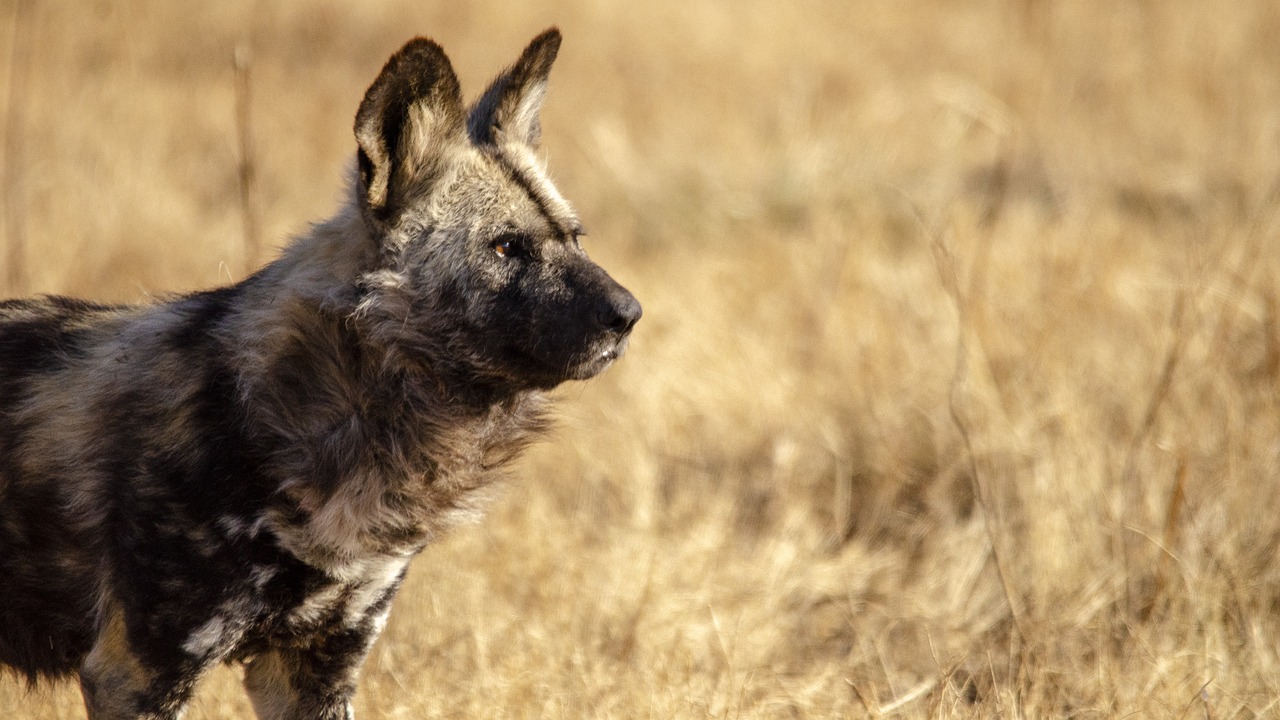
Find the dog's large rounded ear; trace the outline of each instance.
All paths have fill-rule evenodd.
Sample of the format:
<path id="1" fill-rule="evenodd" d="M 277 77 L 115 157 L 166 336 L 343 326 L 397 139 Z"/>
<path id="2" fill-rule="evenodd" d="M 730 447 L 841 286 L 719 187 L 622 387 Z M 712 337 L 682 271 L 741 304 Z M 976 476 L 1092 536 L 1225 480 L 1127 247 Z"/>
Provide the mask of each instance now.
<path id="1" fill-rule="evenodd" d="M 498 76 L 471 109 L 467 124 L 472 141 L 478 144 L 496 144 L 512 141 L 521 142 L 536 148 L 540 139 L 539 113 L 544 99 L 549 72 L 558 52 L 561 42 L 560 32 L 554 27 L 543 32 L 531 42 L 514 65 Z"/>
<path id="2" fill-rule="evenodd" d="M 417 37 L 392 56 L 367 91 L 356 115 L 354 131 L 359 148 L 358 161 L 362 197 L 367 211 L 379 220 L 388 221 L 399 211 L 398 193 L 427 186 L 445 170 L 450 151 L 465 140 L 465 117 L 459 83 L 449 60 L 439 45 L 428 39 Z"/>

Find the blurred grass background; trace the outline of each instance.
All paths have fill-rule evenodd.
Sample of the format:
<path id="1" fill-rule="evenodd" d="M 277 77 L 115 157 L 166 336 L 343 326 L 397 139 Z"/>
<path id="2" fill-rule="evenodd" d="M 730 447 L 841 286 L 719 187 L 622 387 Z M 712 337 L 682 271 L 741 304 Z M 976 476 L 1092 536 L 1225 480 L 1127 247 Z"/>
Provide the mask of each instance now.
<path id="1" fill-rule="evenodd" d="M 419 558 L 363 675 L 357 710 L 366 718 L 1270 717 L 1280 713 L 1280 482 L 1280 311 L 1276 257 L 1280 164 L 1280 5 L 1268 0 L 976 0 L 972 2 L 708 1 L 498 3 L 2 1 L 4 130 L 2 205 L 10 294 L 58 293 L 129 302 L 234 281 L 339 203 L 355 149 L 350 129 L 358 101 L 388 55 L 414 34 L 430 35 L 449 51 L 470 98 L 541 29 L 557 23 L 566 37 L 542 123 L 552 174 L 586 221 L 588 250 L 646 304 L 629 355 L 599 380 L 561 389 L 560 429 L 519 464 L 516 481 L 483 524 L 457 532 Z M 0 716 L 24 719 L 84 716 L 71 685 L 30 691 L 0 679 Z M 204 682 L 189 718 L 249 717 L 233 667 Z M 246 245 L 237 117 L 248 120 L 253 174 L 249 200 L 262 250 Z"/>

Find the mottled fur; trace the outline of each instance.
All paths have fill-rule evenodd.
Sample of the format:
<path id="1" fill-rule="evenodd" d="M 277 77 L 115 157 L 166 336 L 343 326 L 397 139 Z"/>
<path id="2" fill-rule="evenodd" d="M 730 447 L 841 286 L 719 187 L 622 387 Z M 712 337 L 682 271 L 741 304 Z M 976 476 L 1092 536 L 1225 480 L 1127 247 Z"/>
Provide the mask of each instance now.
<path id="1" fill-rule="evenodd" d="M 347 718 L 358 667 L 380 631 L 410 558 L 444 529 L 476 512 L 496 472 L 543 428 L 544 390 L 598 373 L 620 354 L 641 310 L 635 299 L 582 254 L 576 215 L 548 180 L 536 155 L 538 112 L 560 37 L 554 29 L 538 37 L 469 111 L 463 107 L 455 74 L 438 45 L 415 39 L 394 55 L 370 88 L 357 113 L 358 170 L 347 206 L 286 249 L 282 257 L 239 284 L 147 306 L 104 306 L 57 297 L 0 302 L 0 661 L 32 680 L 78 674 L 91 718 L 176 718 L 204 669 L 219 662 L 246 663 L 246 687 L 261 718 Z"/>

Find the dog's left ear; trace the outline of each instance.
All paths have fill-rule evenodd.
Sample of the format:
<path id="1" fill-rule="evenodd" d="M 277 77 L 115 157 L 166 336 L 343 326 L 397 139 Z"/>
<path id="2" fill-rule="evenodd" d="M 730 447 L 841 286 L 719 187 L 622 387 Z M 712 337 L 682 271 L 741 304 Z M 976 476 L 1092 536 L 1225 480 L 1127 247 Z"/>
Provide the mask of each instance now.
<path id="1" fill-rule="evenodd" d="M 543 32 L 531 42 L 514 65 L 497 77 L 471 109 L 467 124 L 470 137 L 477 145 L 492 145 L 515 141 L 537 148 L 541 135 L 539 116 L 545 94 L 549 72 L 558 52 L 561 42 L 560 32 L 554 27 Z"/>

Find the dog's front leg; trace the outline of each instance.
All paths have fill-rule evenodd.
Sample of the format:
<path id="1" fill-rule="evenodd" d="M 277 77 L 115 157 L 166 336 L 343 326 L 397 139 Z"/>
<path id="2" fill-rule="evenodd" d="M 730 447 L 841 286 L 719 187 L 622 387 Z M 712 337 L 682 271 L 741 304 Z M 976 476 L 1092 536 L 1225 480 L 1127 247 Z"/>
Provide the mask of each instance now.
<path id="1" fill-rule="evenodd" d="M 351 700 L 356 688 L 356 679 L 372 638 L 343 633 L 329 638 L 319 646 L 303 650 L 283 649 L 271 651 L 258 656 L 247 663 L 244 684 L 260 720 L 353 720 L 354 716 Z"/>
<path id="2" fill-rule="evenodd" d="M 208 664 L 207 659 L 191 657 L 163 666 L 148 661 L 130 644 L 123 615 L 113 611 L 103 624 L 92 649 L 80 668 L 80 682 L 89 720 L 172 720 L 180 717 L 199 677 Z"/>

